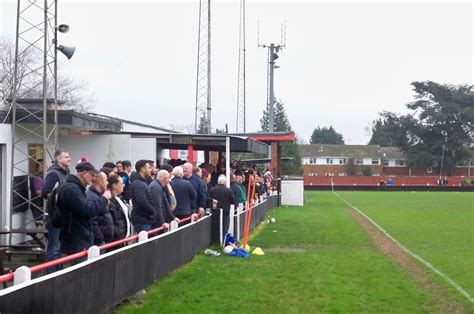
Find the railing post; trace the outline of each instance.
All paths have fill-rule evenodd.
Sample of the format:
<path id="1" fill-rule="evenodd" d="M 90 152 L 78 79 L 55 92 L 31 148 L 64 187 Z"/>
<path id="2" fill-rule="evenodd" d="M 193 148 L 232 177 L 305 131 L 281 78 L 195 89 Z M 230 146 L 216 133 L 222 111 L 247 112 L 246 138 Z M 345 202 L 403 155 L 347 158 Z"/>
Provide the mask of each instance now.
<path id="1" fill-rule="evenodd" d="M 235 213 L 235 208 L 234 204 L 232 204 L 230 205 L 229 220 L 229 228 L 231 234 L 235 235 L 234 221 Z M 225 230 L 223 231 L 226 232 L 230 232 L 226 230 Z"/>
<path id="2" fill-rule="evenodd" d="M 223 223 L 223 210 L 221 207 L 219 210 L 220 215 L 219 220 L 219 227 L 220 233 L 219 231 L 221 246 L 224 246 Z"/>
<path id="3" fill-rule="evenodd" d="M 240 217 L 242 213 L 243 209 L 243 204 L 241 203 L 238 204 L 237 213 L 237 220 L 236 235 L 236 239 L 239 240 L 240 240 Z"/>
<path id="4" fill-rule="evenodd" d="M 30 267 L 22 266 L 18 268 L 17 268 L 14 274 L 14 285 L 20 284 L 31 280 L 31 272 L 29 268 Z"/>
<path id="5" fill-rule="evenodd" d="M 95 246 L 91 246 L 88 250 L 88 258 L 86 259 L 90 260 L 96 258 L 100 256 L 100 251 L 99 247 L 94 245 Z"/>
<path id="6" fill-rule="evenodd" d="M 178 223 L 174 220 L 170 222 L 170 228 L 167 230 L 170 232 L 175 230 L 179 227 Z"/>
<path id="7" fill-rule="evenodd" d="M 142 232 L 141 230 L 138 236 L 138 242 L 140 242 L 144 241 L 148 239 L 148 233 L 146 231 L 142 230 Z"/>

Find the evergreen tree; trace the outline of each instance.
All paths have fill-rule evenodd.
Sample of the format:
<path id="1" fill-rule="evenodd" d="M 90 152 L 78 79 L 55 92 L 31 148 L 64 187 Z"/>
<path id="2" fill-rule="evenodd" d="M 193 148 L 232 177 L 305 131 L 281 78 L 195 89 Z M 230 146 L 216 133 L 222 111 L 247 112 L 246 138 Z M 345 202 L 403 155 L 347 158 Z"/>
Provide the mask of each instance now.
<path id="1" fill-rule="evenodd" d="M 285 110 L 284 105 L 281 101 L 276 101 L 274 111 L 274 126 L 273 128 L 274 132 L 291 132 L 291 126 Z M 261 125 L 261 129 L 264 133 L 269 131 L 269 118 L 268 107 L 263 112 L 262 118 L 260 120 Z"/>
<path id="2" fill-rule="evenodd" d="M 199 118 L 199 123 L 198 127 L 196 131 L 197 134 L 209 134 L 211 133 L 209 129 L 208 131 L 208 124 L 205 115 L 201 115 L 200 120 Z"/>
<path id="3" fill-rule="evenodd" d="M 290 160 L 286 160 L 282 162 L 281 167 L 282 175 L 301 175 L 303 171 L 301 164 L 301 158 L 299 154 L 298 145 L 295 143 L 290 143 L 286 142 L 281 144 L 281 157 L 290 157 Z M 290 123 L 285 110 L 284 105 L 281 101 L 276 101 L 274 112 L 274 132 L 291 132 L 292 130 Z M 261 130 L 264 132 L 268 132 L 269 128 L 269 118 L 267 109 L 265 109 L 262 116 L 260 120 L 261 124 Z"/>
<path id="4" fill-rule="evenodd" d="M 311 136 L 310 143 L 313 144 L 344 144 L 344 140 L 342 134 L 339 133 L 335 131 L 335 130 L 331 125 L 329 128 L 325 127 L 321 128 L 318 126 L 313 132 Z"/>
<path id="5" fill-rule="evenodd" d="M 407 157 L 408 166 L 440 167 L 443 159 L 443 174 L 453 174 L 457 163 L 471 158 L 471 145 L 473 140 L 474 108 L 474 87 L 467 85 L 448 85 L 428 81 L 424 82 L 412 82 L 416 95 L 416 100 L 408 104 L 407 108 L 413 111 L 406 115 L 399 115 L 388 112 L 381 113 L 380 123 L 375 121 L 371 143 L 393 145 L 399 147 Z"/>

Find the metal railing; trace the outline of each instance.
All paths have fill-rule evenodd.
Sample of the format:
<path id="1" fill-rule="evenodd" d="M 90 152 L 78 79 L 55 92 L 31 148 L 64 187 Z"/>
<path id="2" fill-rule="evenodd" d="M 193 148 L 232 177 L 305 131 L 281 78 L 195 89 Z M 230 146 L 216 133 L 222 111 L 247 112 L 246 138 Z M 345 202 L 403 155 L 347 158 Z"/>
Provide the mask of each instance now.
<path id="1" fill-rule="evenodd" d="M 90 250 L 93 246 L 88 249 L 84 249 L 83 251 L 66 256 L 50 261 L 39 264 L 31 267 L 27 267 L 23 266 L 18 268 L 13 272 L 0 276 L 0 283 L 11 281 L 15 278 L 15 273 L 19 270 L 26 271 L 30 273 L 34 273 L 42 271 L 54 266 L 67 263 L 88 256 Z M 140 234 L 134 234 L 133 236 L 105 244 L 98 247 L 99 251 L 104 251 L 111 248 L 115 248 L 127 243 L 132 244 L 136 240 L 141 241 L 141 237 Z M 139 233 L 145 232 L 148 235 L 144 238 L 147 239 L 149 235 L 153 235 L 166 229 L 162 226 L 148 231 L 143 231 Z M 179 225 L 189 221 L 193 221 L 193 215 L 187 217 L 180 220 L 179 224 L 174 228 L 170 225 L 169 231 L 175 230 Z M 201 217 L 197 213 L 196 218 L 196 222 Z M 13 284 L 17 284 L 16 282 Z"/>

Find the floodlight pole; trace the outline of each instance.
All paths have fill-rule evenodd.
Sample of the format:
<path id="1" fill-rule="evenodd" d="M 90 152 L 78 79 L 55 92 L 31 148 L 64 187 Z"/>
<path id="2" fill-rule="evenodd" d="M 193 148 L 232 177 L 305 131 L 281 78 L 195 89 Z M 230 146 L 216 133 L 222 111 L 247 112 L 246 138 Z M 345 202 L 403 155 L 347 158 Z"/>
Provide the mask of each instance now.
<path id="1" fill-rule="evenodd" d="M 268 48 L 268 54 L 267 79 L 267 111 L 269 120 L 268 123 L 268 131 L 273 133 L 274 129 L 274 107 L 275 102 L 274 91 L 274 77 L 275 61 L 278 57 L 277 53 L 285 46 L 283 45 L 275 45 L 273 42 L 269 45 L 261 45 L 258 47 Z"/>
<path id="2" fill-rule="evenodd" d="M 268 47 L 268 72 L 269 74 L 268 81 L 269 87 L 268 85 L 269 95 L 267 101 L 268 110 L 269 116 L 269 132 L 273 132 L 274 130 L 274 74 L 274 68 L 275 62 L 274 58 L 275 52 L 274 53 L 275 47 L 273 43 Z"/>

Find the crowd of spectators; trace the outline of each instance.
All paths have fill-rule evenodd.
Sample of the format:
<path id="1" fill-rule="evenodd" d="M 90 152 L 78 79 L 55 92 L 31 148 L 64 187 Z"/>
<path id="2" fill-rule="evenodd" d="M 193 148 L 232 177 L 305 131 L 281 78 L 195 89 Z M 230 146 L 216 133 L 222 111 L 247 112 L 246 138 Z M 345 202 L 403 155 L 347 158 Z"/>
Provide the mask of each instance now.
<path id="1" fill-rule="evenodd" d="M 251 179 L 256 179 L 255 198 L 271 193 L 274 188 L 274 182 L 270 171 L 260 172 L 255 165 L 246 167 L 237 161 L 232 161 L 230 172 L 230 188 L 227 187 L 228 179 L 222 164 L 214 165 L 205 162 L 197 167 L 188 162 L 180 160 L 172 160 L 160 166 L 155 161 L 142 159 L 135 162 L 134 167 L 129 159 L 115 162 L 106 161 L 99 170 L 84 157 L 74 166 L 76 174 L 71 173 L 71 157 L 67 150 L 60 149 L 55 152 L 53 164 L 49 167 L 44 181 L 34 183 L 34 190 L 46 200 L 50 207 L 56 206 L 61 219 L 58 225 L 56 216 L 51 215 L 52 209 L 47 207 L 45 218 L 48 234 L 46 261 L 82 251 L 93 245 L 101 245 L 128 237 L 133 234 L 161 227 L 164 231 L 169 228 L 172 221 L 180 223 L 182 219 L 191 216 L 195 218 L 209 213 L 211 208 L 222 208 L 224 217 L 224 230 L 228 229 L 231 208 L 237 209 L 240 203 L 244 204 L 247 200 L 247 188 Z M 50 269 L 50 273 L 62 267 L 58 266 Z"/>

